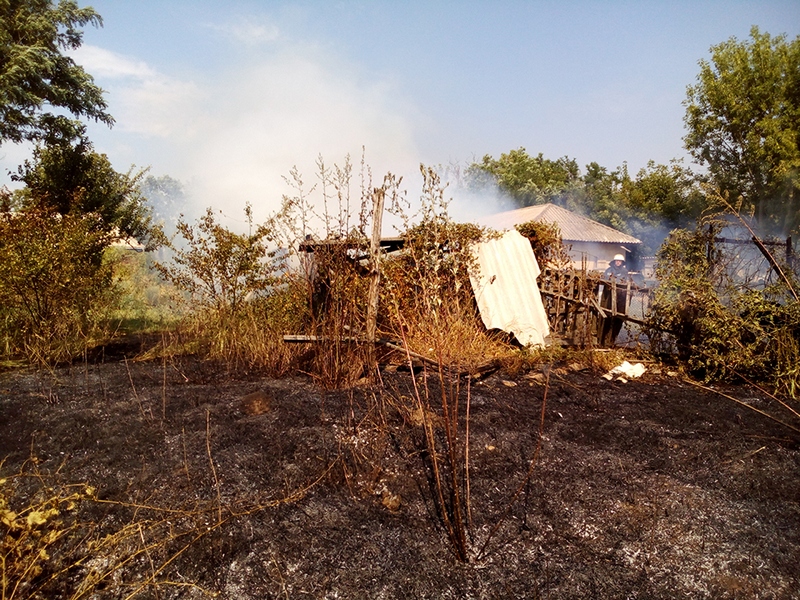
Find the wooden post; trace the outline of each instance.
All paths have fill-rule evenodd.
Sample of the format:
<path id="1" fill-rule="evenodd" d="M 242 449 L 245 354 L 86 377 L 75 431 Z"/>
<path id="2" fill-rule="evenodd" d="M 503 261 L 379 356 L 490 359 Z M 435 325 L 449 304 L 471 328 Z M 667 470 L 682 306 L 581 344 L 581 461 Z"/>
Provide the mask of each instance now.
<path id="1" fill-rule="evenodd" d="M 771 266 L 785 283 L 788 290 L 792 295 L 795 301 L 800 300 L 797 293 L 794 288 L 791 281 L 783 271 L 771 253 L 767 249 L 763 242 L 754 234 L 752 229 L 745 224 L 752 235 L 752 240 Z"/>
<path id="2" fill-rule="evenodd" d="M 373 189 L 373 222 L 372 237 L 370 247 L 370 283 L 368 297 L 366 332 L 370 364 L 371 368 L 375 363 L 375 346 L 377 322 L 377 316 L 380 282 L 380 247 L 382 224 L 382 216 L 384 208 L 385 194 L 385 187 Z"/>

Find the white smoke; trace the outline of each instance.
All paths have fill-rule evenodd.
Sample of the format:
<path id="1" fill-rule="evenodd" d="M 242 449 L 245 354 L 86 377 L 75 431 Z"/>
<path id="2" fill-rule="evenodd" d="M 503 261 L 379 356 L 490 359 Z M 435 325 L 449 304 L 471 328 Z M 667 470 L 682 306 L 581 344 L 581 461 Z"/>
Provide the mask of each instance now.
<path id="1" fill-rule="evenodd" d="M 108 93 L 109 110 L 118 123 L 111 131 L 92 125 L 89 132 L 98 150 L 107 153 L 118 170 L 125 170 L 128 165 L 151 166 L 153 175 L 169 175 L 184 182 L 190 203 L 184 212 L 196 216 L 207 206 L 219 208 L 234 218 L 242 216 L 245 202 L 251 202 L 257 222 L 279 208 L 282 195 L 290 191 L 283 178 L 296 165 L 310 188 L 316 181 L 315 162 L 321 154 L 329 164 L 342 163 L 348 154 L 357 167 L 364 149 L 377 185 L 388 170 L 406 176 L 405 185 L 411 185 L 418 168 L 417 153 L 407 107 L 397 100 L 403 96 L 390 82 L 362 77 L 347 65 L 309 49 L 278 43 L 269 51 L 212 79 L 164 74 L 134 57 L 126 57 L 95 46 L 83 46 L 74 56 Z M 245 37 L 266 43 L 280 38 L 276 30 L 254 24 L 248 29 L 238 26 L 223 30 L 233 38 Z"/>

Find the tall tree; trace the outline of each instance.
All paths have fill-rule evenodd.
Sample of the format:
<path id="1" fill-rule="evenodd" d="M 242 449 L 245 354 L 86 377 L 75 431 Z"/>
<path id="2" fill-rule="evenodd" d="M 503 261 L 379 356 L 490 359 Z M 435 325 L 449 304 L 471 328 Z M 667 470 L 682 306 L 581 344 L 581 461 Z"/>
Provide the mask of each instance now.
<path id="1" fill-rule="evenodd" d="M 576 161 L 565 156 L 554 161 L 546 158 L 540 153 L 534 157 L 529 155 L 523 147 L 502 154 L 497 160 L 486 154 L 480 163 L 474 163 L 467 168 L 467 180 L 478 184 L 487 180 L 493 181 L 522 207 L 546 202 L 568 189 L 579 180 L 579 168 Z"/>
<path id="2" fill-rule="evenodd" d="M 166 175 L 158 177 L 149 175 L 138 185 L 142 195 L 152 208 L 153 220 L 156 224 L 173 231 L 176 224 L 186 209 L 186 197 L 183 185 L 180 181 Z"/>
<path id="3" fill-rule="evenodd" d="M 672 228 L 688 226 L 698 218 L 705 207 L 706 200 L 697 177 L 691 170 L 685 167 L 677 160 L 671 161 L 669 165 L 657 164 L 652 160 L 638 172 L 635 180 L 631 180 L 629 186 L 623 185 L 623 190 L 626 194 L 626 202 L 634 211 L 651 215 L 654 220 Z"/>
<path id="4" fill-rule="evenodd" d="M 82 27 L 88 24 L 102 26 L 102 19 L 91 7 L 79 8 L 75 0 L 59 0 L 57 4 L 52 0 L 0 0 L 0 143 L 6 141 L 41 140 L 50 141 L 72 137 L 76 133 L 75 124 L 69 117 L 49 111 L 54 108 L 68 112 L 74 117 L 85 117 L 111 125 L 114 119 L 106 112 L 107 107 L 102 89 L 95 84 L 92 77 L 63 52 L 81 46 L 83 34 Z"/>
<path id="5" fill-rule="evenodd" d="M 696 84 L 687 88 L 685 123 L 689 132 L 684 139 L 686 147 L 699 162 L 707 166 L 711 179 L 735 203 L 741 198 L 744 209 L 752 211 L 762 226 L 786 234 L 800 229 L 800 36 L 789 43 L 785 36 L 772 37 L 753 26 L 749 40 L 742 42 L 734 37 L 711 48 L 711 61 L 701 60 Z"/>
<path id="6" fill-rule="evenodd" d="M 151 210 L 141 192 L 140 185 L 145 171 L 122 173 L 115 171 L 106 155 L 95 152 L 91 144 L 84 136 L 73 140 L 36 147 L 32 160 L 27 160 L 12 177 L 27 186 L 16 192 L 16 207 L 22 210 L 43 210 L 65 215 L 95 215 L 99 227 L 107 232 L 117 231 L 124 236 L 131 236 L 145 242 L 150 230 Z"/>
<path id="7" fill-rule="evenodd" d="M 683 167 L 680 161 L 673 160 L 669 165 L 657 164 L 652 160 L 632 178 L 628 175 L 627 170 L 623 168 L 623 176 L 615 193 L 615 202 L 611 204 L 620 219 L 624 218 L 624 230 L 644 241 L 643 253 L 654 254 L 671 229 L 690 226 L 702 212 L 706 205 L 706 199 L 697 176 L 690 169 Z"/>

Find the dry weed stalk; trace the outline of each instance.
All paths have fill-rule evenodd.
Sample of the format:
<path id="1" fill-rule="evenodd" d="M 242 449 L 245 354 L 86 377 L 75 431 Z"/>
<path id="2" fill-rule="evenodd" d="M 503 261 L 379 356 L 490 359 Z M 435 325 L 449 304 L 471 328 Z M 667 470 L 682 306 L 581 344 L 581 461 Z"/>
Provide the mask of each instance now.
<path id="1" fill-rule="evenodd" d="M 471 376 L 464 377 L 440 359 L 432 373 L 424 363 L 420 376 L 415 374 L 413 356 L 407 352 L 406 357 L 411 373 L 413 401 L 416 405 L 416 414 L 421 417 L 435 503 L 450 545 L 459 561 L 482 560 L 487 554 L 492 540 L 510 513 L 533 474 L 542 450 L 547 400 L 552 368 L 547 369 L 538 428 L 537 442 L 526 473 L 482 543 L 473 551 L 468 540 L 474 539 L 470 476 Z M 464 390 L 462 378 L 467 382 Z M 460 413 L 462 405 L 464 412 L 462 417 Z"/>
<path id="2" fill-rule="evenodd" d="M 7 600 L 26 598 L 62 597 L 77 600 L 92 597 L 100 588 L 129 600 L 148 590 L 158 597 L 160 588 L 188 587 L 207 597 L 216 597 L 215 593 L 192 581 L 174 581 L 162 576 L 189 548 L 236 518 L 298 501 L 328 476 L 335 463 L 328 466 L 315 480 L 276 499 L 263 500 L 236 508 L 229 507 L 228 516 L 222 519 L 220 502 L 200 502 L 181 508 L 174 508 L 97 498 L 94 488 L 85 483 L 63 484 L 55 476 L 39 472 L 34 461 L 28 461 L 34 470 L 0 477 L 0 599 Z M 117 528 L 81 519 L 92 504 L 102 505 L 120 516 L 131 514 L 130 520 Z"/>
<path id="3" fill-rule="evenodd" d="M 218 520 L 220 523 L 222 520 L 222 504 L 220 486 L 218 477 L 211 450 L 210 436 L 210 410 L 206 409 L 206 446 L 207 454 L 215 486 L 217 498 Z"/>
<path id="4" fill-rule="evenodd" d="M 423 428 L 425 456 L 436 507 L 450 546 L 459 561 L 466 562 L 483 556 L 492 537 L 519 496 L 519 491 L 509 500 L 508 508 L 476 554 L 471 547 L 473 515 L 470 475 L 470 428 L 472 392 L 470 375 L 491 358 L 497 360 L 509 354 L 509 348 L 498 340 L 489 338 L 483 329 L 475 309 L 468 277 L 474 261 L 469 245 L 484 236 L 480 229 L 456 224 L 449 220 L 443 185 L 434 169 L 421 167 L 425 182 L 423 190 L 422 223 L 408 228 L 405 254 L 387 264 L 387 290 L 385 301 L 389 309 L 389 322 L 395 335 L 402 340 L 406 361 L 411 371 L 412 399 L 415 409 L 405 409 L 419 416 Z M 529 480 L 540 451 L 542 439 L 540 430 L 539 442 L 523 485 Z M 424 358 L 421 372 L 418 376 L 414 368 L 420 356 Z M 542 428 L 546 394 L 542 410 Z"/>

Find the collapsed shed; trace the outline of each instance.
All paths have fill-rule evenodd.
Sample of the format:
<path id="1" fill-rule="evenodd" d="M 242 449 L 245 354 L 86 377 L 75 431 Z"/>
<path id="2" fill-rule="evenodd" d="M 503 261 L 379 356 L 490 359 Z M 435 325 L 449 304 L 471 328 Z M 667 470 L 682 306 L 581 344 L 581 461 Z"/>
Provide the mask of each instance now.
<path id="1" fill-rule="evenodd" d="M 549 333 L 547 316 L 537 285 L 540 270 L 529 241 L 516 231 L 509 231 L 499 238 L 487 240 L 476 244 L 472 250 L 476 259 L 476 271 L 470 274 L 470 280 L 481 319 L 487 329 L 498 329 L 514 335 L 522 345 L 543 346 Z M 307 240 L 300 245 L 300 250 L 311 257 L 318 252 L 340 252 L 360 267 L 364 275 L 370 275 L 365 265 L 369 260 L 370 254 L 362 245 L 335 240 L 318 241 Z M 326 295 L 327 277 L 313 266 L 306 270 L 312 279 L 316 297 Z M 378 245 L 380 254 L 402 251 L 405 239 L 394 237 L 381 239 Z M 311 336 L 285 336 L 286 341 L 317 341 Z M 315 302 L 314 311 L 320 310 L 325 303 Z M 370 341 L 368 336 L 360 341 Z"/>

